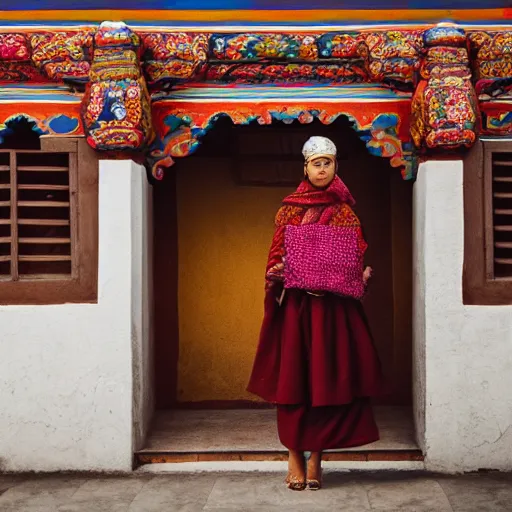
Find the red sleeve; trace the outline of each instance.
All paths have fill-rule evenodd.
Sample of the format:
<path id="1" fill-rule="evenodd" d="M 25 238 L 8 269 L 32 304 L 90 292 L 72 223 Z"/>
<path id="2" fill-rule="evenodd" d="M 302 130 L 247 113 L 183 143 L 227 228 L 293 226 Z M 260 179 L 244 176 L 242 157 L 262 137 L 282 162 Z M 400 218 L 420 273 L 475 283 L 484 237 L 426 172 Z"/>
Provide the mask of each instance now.
<path id="1" fill-rule="evenodd" d="M 283 205 L 278 211 L 275 220 L 276 229 L 271 244 L 266 270 L 266 286 L 267 290 L 277 283 L 282 283 L 284 280 L 285 233 L 286 225 L 296 225 L 301 223 L 301 214 L 303 210 L 301 207 Z"/>
<path id="2" fill-rule="evenodd" d="M 283 261 L 284 253 L 284 245 L 285 225 L 277 227 L 272 240 L 266 270 L 266 287 L 269 288 L 276 282 L 282 282 L 284 279 L 284 265 Z"/>

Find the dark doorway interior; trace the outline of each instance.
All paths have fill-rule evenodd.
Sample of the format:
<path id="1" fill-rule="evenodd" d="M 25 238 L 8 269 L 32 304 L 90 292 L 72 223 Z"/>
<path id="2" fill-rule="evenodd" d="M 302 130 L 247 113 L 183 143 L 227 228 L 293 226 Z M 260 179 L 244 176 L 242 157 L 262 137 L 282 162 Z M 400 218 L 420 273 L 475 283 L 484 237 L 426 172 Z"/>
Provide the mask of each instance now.
<path id="1" fill-rule="evenodd" d="M 374 269 L 374 278 L 364 303 L 384 369 L 392 388 L 382 405 L 411 405 L 412 299 L 412 184 L 402 180 L 399 169 L 391 169 L 388 160 L 370 155 L 348 120 L 342 117 L 328 127 L 320 123 L 264 126 L 233 126 L 229 120 L 221 120 L 205 139 L 197 154 L 181 160 L 167 172 L 163 182 L 154 186 L 155 266 L 155 312 L 156 396 L 158 409 L 202 407 L 227 408 L 259 405 L 247 401 L 244 387 L 240 383 L 240 398 L 226 400 L 215 396 L 215 378 L 209 386 L 212 391 L 211 401 L 199 396 L 197 401 L 185 386 L 196 379 L 208 379 L 207 369 L 212 366 L 201 360 L 210 356 L 200 347 L 194 352 L 187 351 L 180 336 L 190 338 L 179 315 L 194 315 L 193 306 L 186 310 L 179 301 L 186 301 L 181 287 L 195 278 L 187 269 L 191 267 L 182 263 L 187 256 L 180 252 L 179 239 L 183 250 L 184 211 L 189 212 L 180 200 L 194 189 L 215 192 L 209 180 L 229 168 L 232 195 L 248 187 L 263 196 L 266 188 L 279 189 L 274 197 L 282 197 L 298 183 L 302 174 L 301 145 L 312 135 L 325 135 L 335 142 L 339 150 L 340 175 L 356 198 L 356 212 L 361 219 L 369 245 L 367 261 Z M 223 236 L 222 225 L 214 235 L 211 227 L 187 224 L 191 236 Z M 208 222 L 209 215 L 206 209 L 198 218 L 198 222 Z M 255 349 L 257 339 L 243 341 L 250 345 Z M 274 214 L 280 204 L 277 199 L 271 208 Z M 180 361 L 180 354 L 187 359 L 186 369 Z M 230 252 L 230 245 L 225 243 L 222 250 Z M 264 260 L 257 279 L 263 275 Z M 193 208 L 202 208 L 200 200 Z M 215 350 L 224 350 L 220 342 Z M 229 313 L 230 303 L 224 307 Z"/>

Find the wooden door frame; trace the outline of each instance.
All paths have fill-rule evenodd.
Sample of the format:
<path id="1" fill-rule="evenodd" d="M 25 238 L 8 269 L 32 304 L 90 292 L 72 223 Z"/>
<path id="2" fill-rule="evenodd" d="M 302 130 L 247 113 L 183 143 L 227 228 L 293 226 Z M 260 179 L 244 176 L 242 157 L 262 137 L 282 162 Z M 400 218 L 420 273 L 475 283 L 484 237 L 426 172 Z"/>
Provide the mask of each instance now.
<path id="1" fill-rule="evenodd" d="M 167 409 L 176 407 L 178 403 L 179 324 L 178 309 L 178 243 L 177 182 L 175 168 L 165 174 L 163 182 L 156 184 L 154 192 L 154 252 L 153 256 L 154 270 L 154 286 L 155 370 L 155 400 L 157 409 Z M 264 407 L 261 403 L 235 400 L 209 403 L 179 403 L 179 407 L 196 408 Z M 394 336 L 405 337 L 408 326 L 412 325 L 412 270 L 409 277 L 411 294 L 410 298 L 393 296 L 393 311 L 401 304 L 408 301 L 410 314 L 404 325 L 397 326 L 396 313 L 394 321 Z M 396 272 L 400 267 L 400 258 L 396 262 L 393 252 L 401 244 L 395 235 L 392 224 L 392 286 L 397 286 Z M 399 198 L 401 193 L 393 185 L 392 176 L 390 183 L 391 203 L 391 224 L 401 214 L 393 205 L 395 199 Z M 392 357 L 396 364 L 401 364 L 407 361 L 412 374 L 413 358 L 402 350 L 394 350 Z M 394 399 L 393 405 L 409 405 L 412 400 L 412 386 Z M 414 342 L 412 328 L 409 330 L 411 338 L 411 350 Z M 411 229 L 411 240 L 410 249 L 412 254 L 413 234 Z M 407 258 L 407 254 L 400 256 Z M 412 212 L 410 222 L 412 223 Z"/>
<path id="2" fill-rule="evenodd" d="M 153 265 L 154 341 L 155 403 L 156 409 L 168 409 L 173 407 L 177 400 L 178 359 L 179 355 L 178 292 L 178 267 L 176 181 L 176 173 L 171 171 L 166 173 L 162 182 L 154 186 L 153 197 Z M 169 286 L 161 286 L 162 282 L 166 282 Z M 155 221 L 160 218 L 160 222 Z"/>

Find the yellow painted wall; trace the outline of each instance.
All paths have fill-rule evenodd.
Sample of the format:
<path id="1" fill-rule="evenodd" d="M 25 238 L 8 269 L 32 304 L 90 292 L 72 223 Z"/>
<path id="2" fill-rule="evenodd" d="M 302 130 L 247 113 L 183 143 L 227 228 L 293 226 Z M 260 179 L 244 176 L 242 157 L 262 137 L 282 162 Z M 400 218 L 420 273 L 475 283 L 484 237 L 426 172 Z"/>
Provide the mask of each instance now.
<path id="1" fill-rule="evenodd" d="M 210 400 L 228 400 L 257 399 L 245 390 L 251 370 L 263 314 L 264 272 L 273 231 L 273 219 L 282 199 L 291 190 L 281 187 L 256 187 L 238 186 L 232 181 L 229 160 L 198 158 L 180 161 L 177 179 L 177 190 L 179 273 L 178 297 L 179 337 L 178 400 L 182 402 Z"/>

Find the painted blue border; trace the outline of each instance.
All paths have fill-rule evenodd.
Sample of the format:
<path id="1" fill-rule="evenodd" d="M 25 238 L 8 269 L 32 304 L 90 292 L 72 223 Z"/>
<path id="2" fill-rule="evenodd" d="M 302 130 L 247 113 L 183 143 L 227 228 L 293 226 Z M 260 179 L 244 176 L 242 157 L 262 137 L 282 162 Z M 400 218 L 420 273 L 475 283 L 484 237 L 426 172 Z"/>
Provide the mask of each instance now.
<path id="1" fill-rule="evenodd" d="M 345 9 L 349 10 L 368 9 L 374 10 L 409 9 L 488 9 L 512 7 L 511 0 L 356 0 L 317 0 L 313 2 L 309 0 L 196 0 L 192 2 L 188 0 L 112 0 L 108 1 L 96 0 L 25 0 L 18 2 L 11 2 L 7 0 L 0 0 L 0 10 L 10 11 L 51 10 L 83 10 L 116 9 L 153 10 L 159 9 L 168 10 L 290 10 L 300 10 Z"/>
<path id="2" fill-rule="evenodd" d="M 386 20 L 385 22 L 362 19 L 356 19 L 345 22 L 341 20 L 309 21 L 289 21 L 241 22 L 236 20 L 232 21 L 214 22 L 183 21 L 177 20 L 160 22 L 156 20 L 152 22 L 126 19 L 120 20 L 132 27 L 150 28 L 155 27 L 173 27 L 186 29 L 193 27 L 208 29 L 212 27 L 223 27 L 230 29 L 235 26 L 241 28 L 236 32 L 242 32 L 263 26 L 267 27 L 286 28 L 290 26 L 307 28 L 312 26 L 328 29 L 332 27 L 357 26 L 366 27 L 370 26 L 406 28 L 413 26 L 430 25 L 439 22 L 451 22 L 468 27 L 477 26 L 508 26 L 512 27 L 512 21 L 497 19 L 484 19 L 473 22 L 451 18 L 446 18 L 436 21 L 429 19 L 409 21 L 399 20 Z M 0 20 L 0 27 L 46 27 L 50 28 L 69 27 L 99 26 L 100 22 L 96 21 L 86 21 L 46 20 L 42 22 L 38 20 Z"/>

